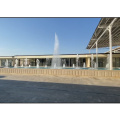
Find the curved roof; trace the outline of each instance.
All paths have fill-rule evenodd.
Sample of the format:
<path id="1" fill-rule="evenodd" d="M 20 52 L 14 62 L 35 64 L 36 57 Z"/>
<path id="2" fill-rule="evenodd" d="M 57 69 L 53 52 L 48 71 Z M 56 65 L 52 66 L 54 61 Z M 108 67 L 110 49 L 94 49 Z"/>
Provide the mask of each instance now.
<path id="1" fill-rule="evenodd" d="M 112 46 L 120 46 L 120 18 L 101 18 L 101 19 L 96 29 L 95 30 L 95 31 L 86 49 L 91 49 L 96 48 L 96 44 L 95 43 L 98 39 L 98 48 L 107 47 L 109 47 L 109 33 L 107 29 L 106 31 L 107 27 L 113 22 L 114 19 L 114 23 L 113 23 L 111 32 L 112 34 Z"/>

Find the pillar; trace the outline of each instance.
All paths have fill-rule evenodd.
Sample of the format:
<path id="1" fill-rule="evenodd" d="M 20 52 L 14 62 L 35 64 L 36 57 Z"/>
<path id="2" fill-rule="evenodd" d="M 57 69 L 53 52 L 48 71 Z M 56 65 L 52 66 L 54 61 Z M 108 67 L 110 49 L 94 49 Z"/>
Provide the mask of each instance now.
<path id="1" fill-rule="evenodd" d="M 86 67 L 90 67 L 90 58 L 86 58 Z"/>
<path id="2" fill-rule="evenodd" d="M 110 62 L 109 60 L 110 66 L 110 70 L 114 69 L 113 68 L 112 57 L 112 36 L 111 32 L 112 26 L 109 26 L 109 43 L 110 55 Z"/>
<path id="3" fill-rule="evenodd" d="M 98 43 L 96 41 L 96 68 L 98 68 Z"/>

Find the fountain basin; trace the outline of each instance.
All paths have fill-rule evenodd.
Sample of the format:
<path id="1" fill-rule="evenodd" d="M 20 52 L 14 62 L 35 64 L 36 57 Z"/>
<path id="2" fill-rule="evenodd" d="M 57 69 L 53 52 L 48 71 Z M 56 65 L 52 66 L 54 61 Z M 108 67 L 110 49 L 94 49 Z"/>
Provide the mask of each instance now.
<path id="1" fill-rule="evenodd" d="M 61 75 L 68 76 L 72 76 L 83 77 L 81 76 L 86 77 L 120 77 L 120 70 L 97 70 L 81 69 L 30 69 L 20 68 L 22 69 L 16 68 L 0 68 L 0 73 L 3 74 L 20 74 L 35 75 L 52 75 L 63 76 Z"/>
<path id="2" fill-rule="evenodd" d="M 35 66 L 27 66 L 25 67 L 19 66 L 17 67 L 0 67 L 3 68 L 13 68 L 17 69 L 15 68 L 20 69 L 71 69 L 75 70 L 73 69 L 84 70 L 109 70 L 109 69 L 101 67 L 102 68 L 98 67 L 100 68 L 89 68 L 85 67 L 87 68 L 81 67 L 73 67 L 75 68 L 71 67 L 65 67 L 55 68 L 48 66 L 47 67 L 45 66 L 46 67 L 42 66 L 37 67 Z M 113 70 L 120 70 L 120 68 L 113 68 Z"/>

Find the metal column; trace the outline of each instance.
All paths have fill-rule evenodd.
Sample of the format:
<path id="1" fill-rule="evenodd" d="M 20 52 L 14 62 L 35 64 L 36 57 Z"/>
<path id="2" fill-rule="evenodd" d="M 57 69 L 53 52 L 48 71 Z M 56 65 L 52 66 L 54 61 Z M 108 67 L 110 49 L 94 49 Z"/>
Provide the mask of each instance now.
<path id="1" fill-rule="evenodd" d="M 98 42 L 96 42 L 96 68 L 98 68 Z"/>
<path id="2" fill-rule="evenodd" d="M 108 28 L 109 32 L 109 43 L 110 55 L 110 62 L 109 60 L 110 66 L 110 70 L 114 69 L 113 68 L 112 61 L 112 36 L 111 32 L 112 26 L 109 26 L 109 30 Z"/>

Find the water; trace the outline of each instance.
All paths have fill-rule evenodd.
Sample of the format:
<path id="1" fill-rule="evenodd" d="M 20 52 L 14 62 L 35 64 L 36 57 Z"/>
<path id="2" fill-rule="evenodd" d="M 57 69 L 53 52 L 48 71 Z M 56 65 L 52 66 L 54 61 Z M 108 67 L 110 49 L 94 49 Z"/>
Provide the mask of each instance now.
<path id="1" fill-rule="evenodd" d="M 46 58 L 46 65 L 47 67 L 50 63 L 50 59 L 48 58 Z"/>
<path id="2" fill-rule="evenodd" d="M 65 64 L 63 64 L 63 68 L 65 68 Z"/>
<path id="3" fill-rule="evenodd" d="M 24 67 L 22 63 L 21 67 Z"/>
<path id="4" fill-rule="evenodd" d="M 79 56 L 77 53 L 76 62 L 76 68 L 78 68 Z"/>
<path id="5" fill-rule="evenodd" d="M 15 63 L 14 67 L 17 68 L 17 65 Z"/>
<path id="6" fill-rule="evenodd" d="M 32 67 L 26 66 L 28 67 L 18 67 L 16 68 L 25 69 L 51 69 L 51 67 L 47 67 L 49 66 L 45 67 L 42 67 L 36 68 L 36 66 L 30 66 Z M 77 69 L 83 70 L 81 69 L 86 70 L 109 70 L 109 69 L 101 67 L 102 68 L 93 69 L 95 68 L 84 68 L 80 67 Z M 77 68 L 73 67 L 75 68 L 71 67 L 66 67 L 64 68 L 59 68 L 62 69 L 73 69 L 73 70 Z M 120 68 L 113 68 L 113 70 L 120 70 Z M 15 68 L 13 67 L 7 67 L 10 68 Z"/>
<path id="7" fill-rule="evenodd" d="M 37 66 L 35 67 L 39 68 L 40 61 L 39 60 L 39 59 L 36 60 Z"/>
<path id="8" fill-rule="evenodd" d="M 94 68 L 94 57 L 92 53 L 91 56 L 91 67 Z"/>
<path id="9" fill-rule="evenodd" d="M 75 65 L 73 63 L 73 68 L 75 68 Z"/>
<path id="10" fill-rule="evenodd" d="M 55 69 L 56 67 L 56 63 L 54 63 L 54 65 L 55 66 L 51 67 Z"/>
<path id="11" fill-rule="evenodd" d="M 18 66 L 18 58 L 17 60 L 16 58 L 14 67 L 17 68 Z"/>
<path id="12" fill-rule="evenodd" d="M 59 54 L 59 40 L 57 34 L 55 32 L 55 39 L 54 52 L 52 62 L 51 68 L 56 69 L 62 68 L 61 67 L 61 60 Z"/>
<path id="13" fill-rule="evenodd" d="M 84 61 L 83 66 L 83 68 L 86 68 L 86 65 Z"/>
<path id="14" fill-rule="evenodd" d="M 24 63 L 25 65 L 26 68 L 27 66 L 27 58 L 26 58 Z"/>
<path id="15" fill-rule="evenodd" d="M 8 67 L 8 59 L 6 59 L 5 66 L 7 69 Z"/>
<path id="16" fill-rule="evenodd" d="M 110 66 L 109 66 L 110 54 L 107 55 L 106 67 L 108 70 Z"/>
<path id="17" fill-rule="evenodd" d="M 47 68 L 47 65 L 45 65 L 45 68 Z"/>
<path id="18" fill-rule="evenodd" d="M 94 67 L 96 70 L 97 66 L 96 61 L 94 64 Z"/>

